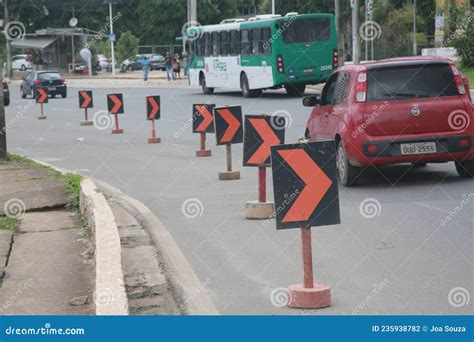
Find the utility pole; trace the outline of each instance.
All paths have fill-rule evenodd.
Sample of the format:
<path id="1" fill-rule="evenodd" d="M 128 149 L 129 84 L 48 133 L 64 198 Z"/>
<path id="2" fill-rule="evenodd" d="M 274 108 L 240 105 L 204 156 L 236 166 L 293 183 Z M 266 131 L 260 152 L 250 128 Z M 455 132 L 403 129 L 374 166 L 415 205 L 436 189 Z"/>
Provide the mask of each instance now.
<path id="1" fill-rule="evenodd" d="M 0 160 L 6 160 L 7 156 L 7 145 L 6 136 L 7 132 L 6 128 L 5 111 L 4 105 L 3 84 L 3 72 L 2 67 L 3 63 L 0 59 L 0 84 L 2 89 L 0 91 Z"/>
<path id="2" fill-rule="evenodd" d="M 343 31 L 341 25 L 341 19 L 342 5 L 341 0 L 335 0 L 335 22 L 337 38 L 338 46 L 338 66 L 342 66 L 344 63 L 344 38 Z"/>
<path id="3" fill-rule="evenodd" d="M 360 62 L 360 46 L 359 33 L 360 21 L 359 12 L 360 8 L 359 3 L 360 0 L 351 0 L 352 6 L 352 49 L 353 51 L 352 56 L 354 64 L 359 64 Z"/>
<path id="4" fill-rule="evenodd" d="M 109 8 L 109 19 L 110 31 L 110 35 L 109 40 L 110 38 L 111 52 L 112 71 L 112 75 L 114 76 L 116 75 L 115 64 L 115 58 L 114 43 L 114 39 L 113 34 L 114 36 L 113 29 L 113 15 L 112 4 L 113 0 L 108 0 Z"/>
<path id="5" fill-rule="evenodd" d="M 190 20 L 192 23 L 196 23 L 197 21 L 197 0 L 190 0 Z"/>
<path id="6" fill-rule="evenodd" d="M 365 8 L 364 6 L 365 12 L 365 26 L 366 26 L 369 20 L 369 18 L 368 0 L 365 0 Z M 365 43 L 365 61 L 368 61 L 369 58 L 368 53 L 368 48 L 369 44 L 368 39 L 364 39 Z"/>
<path id="7" fill-rule="evenodd" d="M 272 13 L 274 16 L 275 12 L 275 0 L 272 0 Z"/>
<path id="8" fill-rule="evenodd" d="M 7 63 L 7 67 L 8 73 L 7 75 L 11 80 L 13 75 L 11 55 L 11 41 L 10 41 L 7 36 L 6 41 L 6 47 Z M 4 28 L 9 22 L 9 17 L 8 0 L 4 0 Z"/>
<path id="9" fill-rule="evenodd" d="M 417 1 L 415 0 L 413 0 L 413 55 L 416 56 L 417 54 L 417 41 L 416 37 L 417 29 L 416 21 L 417 13 Z"/>

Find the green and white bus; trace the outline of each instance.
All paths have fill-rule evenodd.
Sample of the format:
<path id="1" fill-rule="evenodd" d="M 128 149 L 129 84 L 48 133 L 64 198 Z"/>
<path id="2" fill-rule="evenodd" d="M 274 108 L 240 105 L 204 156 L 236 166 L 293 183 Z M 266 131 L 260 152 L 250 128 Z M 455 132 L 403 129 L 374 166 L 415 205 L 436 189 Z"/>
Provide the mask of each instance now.
<path id="1" fill-rule="evenodd" d="M 285 16 L 277 15 L 263 15 L 248 19 L 228 19 L 217 25 L 197 26 L 188 28 L 187 32 L 194 31 L 194 33 L 186 33 L 189 43 L 189 84 L 195 86 L 201 86 L 205 94 L 212 94 L 215 88 L 240 89 L 244 97 L 259 97 L 264 89 L 277 89 L 285 86 L 287 93 L 293 96 L 303 94 L 307 84 L 316 84 L 325 82 L 338 62 L 336 33 L 333 15 L 320 13 L 306 14 L 289 13 Z"/>

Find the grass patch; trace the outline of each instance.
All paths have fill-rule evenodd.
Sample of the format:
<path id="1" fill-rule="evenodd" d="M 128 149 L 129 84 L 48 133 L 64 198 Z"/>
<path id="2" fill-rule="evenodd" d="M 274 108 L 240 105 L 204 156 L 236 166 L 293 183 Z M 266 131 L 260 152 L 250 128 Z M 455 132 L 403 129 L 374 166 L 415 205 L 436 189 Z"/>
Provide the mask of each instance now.
<path id="1" fill-rule="evenodd" d="M 474 87 L 474 68 L 460 68 L 461 72 L 469 79 L 471 88 Z"/>
<path id="2" fill-rule="evenodd" d="M 80 198 L 80 185 L 84 177 L 78 174 L 70 173 L 66 173 L 68 174 L 62 175 L 68 187 L 69 197 L 69 201 L 66 206 L 67 208 L 72 209 L 77 209 L 79 208 Z"/>
<path id="3" fill-rule="evenodd" d="M 77 224 L 81 227 L 82 231 L 82 237 L 85 238 L 91 238 L 93 234 L 92 230 L 88 223 L 83 217 L 79 217 L 77 221 Z"/>
<path id="4" fill-rule="evenodd" d="M 18 226 L 18 222 L 16 218 L 4 216 L 0 216 L 0 229 L 4 229 L 5 230 L 7 229 L 15 231 L 16 230 Z"/>

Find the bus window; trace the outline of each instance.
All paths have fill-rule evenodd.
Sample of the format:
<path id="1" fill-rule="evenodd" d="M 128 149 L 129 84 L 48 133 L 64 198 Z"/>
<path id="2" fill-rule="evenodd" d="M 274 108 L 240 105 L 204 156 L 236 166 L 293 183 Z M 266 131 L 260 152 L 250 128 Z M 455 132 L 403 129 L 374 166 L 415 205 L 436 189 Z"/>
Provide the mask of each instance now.
<path id="1" fill-rule="evenodd" d="M 204 52 L 204 37 L 202 36 L 195 40 L 196 50 L 196 55 L 198 56 L 202 56 L 204 55 L 203 50 Z"/>
<path id="2" fill-rule="evenodd" d="M 267 55 L 271 55 L 272 51 L 272 46 L 271 29 L 268 27 L 264 28 L 262 28 L 261 35 L 261 45 L 260 49 L 261 53 Z"/>
<path id="3" fill-rule="evenodd" d="M 261 34 L 260 35 L 261 30 L 257 28 L 258 29 L 252 29 L 251 36 L 252 40 L 251 38 L 252 43 L 251 46 L 252 49 L 251 54 L 254 55 L 258 55 L 260 54 L 260 50 Z"/>
<path id="4" fill-rule="evenodd" d="M 233 31 L 229 31 L 230 49 L 230 53 L 232 56 L 236 56 L 240 54 L 240 40 L 239 31 L 235 30 L 231 30 Z"/>
<path id="5" fill-rule="evenodd" d="M 212 56 L 219 56 L 219 46 L 220 48 L 219 41 L 219 32 L 215 31 L 217 32 L 212 32 Z"/>
<path id="6" fill-rule="evenodd" d="M 241 54 L 244 55 L 250 55 L 252 50 L 251 50 L 250 31 L 248 30 L 242 30 L 241 33 Z"/>
<path id="7" fill-rule="evenodd" d="M 208 57 L 211 55 L 212 45 L 211 36 L 209 32 L 207 32 L 204 34 L 205 48 L 205 56 Z"/>
<path id="8" fill-rule="evenodd" d="M 228 32 L 226 31 L 221 31 L 220 34 L 220 55 L 223 56 L 227 56 L 229 53 L 229 45 Z"/>
<path id="9" fill-rule="evenodd" d="M 305 43 L 317 41 L 324 41 L 329 40 L 330 36 L 330 22 L 329 18 L 310 18 L 308 19 L 299 19 L 289 25 L 288 25 L 287 29 L 283 31 L 283 39 L 285 43 Z"/>

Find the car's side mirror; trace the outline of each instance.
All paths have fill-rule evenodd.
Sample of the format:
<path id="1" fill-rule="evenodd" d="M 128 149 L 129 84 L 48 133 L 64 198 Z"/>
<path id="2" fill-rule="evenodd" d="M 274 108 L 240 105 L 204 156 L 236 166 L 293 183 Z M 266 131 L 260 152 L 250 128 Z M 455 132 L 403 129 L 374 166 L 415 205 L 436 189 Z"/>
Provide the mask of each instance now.
<path id="1" fill-rule="evenodd" d="M 302 103 L 303 101 L 303 106 L 309 107 L 313 107 L 319 104 L 320 104 L 320 99 L 317 97 L 319 96 L 306 96 L 308 97 L 304 97 Z"/>

